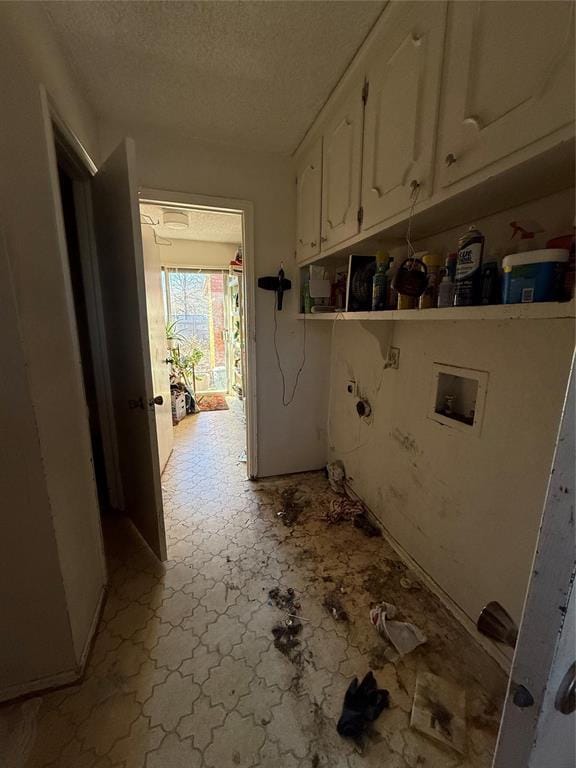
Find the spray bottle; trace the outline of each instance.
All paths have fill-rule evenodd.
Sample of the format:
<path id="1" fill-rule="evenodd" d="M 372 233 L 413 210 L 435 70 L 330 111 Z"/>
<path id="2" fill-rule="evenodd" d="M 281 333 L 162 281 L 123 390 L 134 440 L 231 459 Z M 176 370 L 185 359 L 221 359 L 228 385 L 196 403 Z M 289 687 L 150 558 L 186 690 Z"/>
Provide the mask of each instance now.
<path id="1" fill-rule="evenodd" d="M 513 246 L 510 248 L 509 253 L 530 251 L 539 248 L 534 236 L 545 231 L 538 222 L 531 220 L 520 220 L 510 222 L 513 231 L 511 238 L 514 242 Z"/>

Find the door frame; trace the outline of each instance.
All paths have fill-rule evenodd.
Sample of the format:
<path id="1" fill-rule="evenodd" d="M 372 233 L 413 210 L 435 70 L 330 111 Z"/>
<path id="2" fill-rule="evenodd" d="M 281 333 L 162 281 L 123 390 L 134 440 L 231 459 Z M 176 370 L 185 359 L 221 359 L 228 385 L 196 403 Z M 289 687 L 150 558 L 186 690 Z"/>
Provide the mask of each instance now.
<path id="1" fill-rule="evenodd" d="M 115 423 L 112 405 L 112 394 L 109 370 L 106 339 L 92 203 L 92 180 L 99 169 L 78 137 L 61 116 L 45 87 L 41 85 L 40 94 L 43 111 L 51 125 L 54 151 L 53 160 L 55 178 L 57 181 L 58 149 L 73 182 L 75 211 L 77 222 L 80 257 L 86 302 L 91 350 L 93 357 L 96 391 L 105 465 L 109 502 L 114 509 L 123 509 L 123 494 Z M 76 357 L 80 364 L 79 344 L 75 322 L 75 309 L 71 286 L 69 279 L 66 292 L 68 311 L 74 325 L 76 340 Z M 62 258 L 68 271 L 65 237 L 62 246 Z M 83 378 L 81 374 L 81 384 L 84 392 Z"/>
<path id="2" fill-rule="evenodd" d="M 529 765 L 531 753 L 537 738 L 538 724 L 550 675 L 554 670 L 555 653 L 566 617 L 576 574 L 576 556 L 574 548 L 574 528 L 575 477 L 574 456 L 576 412 L 576 353 L 573 351 L 567 386 L 532 565 L 527 585 L 524 605 L 493 762 L 493 768 L 525 768 Z M 526 706 L 514 703 L 515 694 L 519 686 L 524 686 L 533 700 Z"/>
<path id="3" fill-rule="evenodd" d="M 246 371 L 245 370 L 247 395 L 245 399 L 246 409 L 246 446 L 248 479 L 255 479 L 258 475 L 257 434 L 257 393 L 256 370 L 255 289 L 254 228 L 254 211 L 252 202 L 246 200 L 147 188 L 141 188 L 139 192 L 139 203 L 162 205 L 179 205 L 192 208 L 225 211 L 242 215 L 243 238 L 243 270 L 244 312 Z"/>

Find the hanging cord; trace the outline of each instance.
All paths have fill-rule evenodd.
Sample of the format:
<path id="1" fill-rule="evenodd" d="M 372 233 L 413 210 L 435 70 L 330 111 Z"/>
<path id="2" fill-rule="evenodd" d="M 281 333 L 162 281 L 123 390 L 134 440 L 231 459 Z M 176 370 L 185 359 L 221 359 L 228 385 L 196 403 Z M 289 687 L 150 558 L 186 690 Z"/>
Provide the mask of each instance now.
<path id="1" fill-rule="evenodd" d="M 273 336 L 275 353 L 278 368 L 281 375 L 282 383 L 282 403 L 284 407 L 288 407 L 293 401 L 298 387 L 299 379 L 306 362 L 306 350 L 307 322 L 305 318 L 302 321 L 304 325 L 303 332 L 303 346 L 302 361 L 297 373 L 291 395 L 287 400 L 286 395 L 286 381 L 280 358 L 277 341 L 277 333 L 278 329 L 276 296 L 274 296 L 274 332 Z"/>
<path id="2" fill-rule="evenodd" d="M 373 436 L 361 443 L 359 442 L 361 425 L 358 421 L 358 433 L 356 441 L 356 445 L 352 448 L 347 450 L 340 449 L 336 450 L 336 447 L 332 445 L 332 425 L 331 414 L 333 402 L 333 381 L 332 370 L 330 370 L 329 392 L 328 401 L 327 426 L 327 438 L 329 450 L 334 450 L 338 457 L 348 456 L 355 453 L 368 445 Z M 331 358 L 335 359 L 336 352 L 334 346 L 335 330 L 338 319 L 345 320 L 345 314 L 339 310 L 336 314 L 332 323 L 331 336 Z"/>
<path id="3" fill-rule="evenodd" d="M 410 198 L 412 202 L 409 213 L 408 221 L 407 224 L 406 241 L 408 248 L 408 257 L 413 258 L 416 252 L 411 240 L 412 221 L 414 213 L 415 207 L 417 203 L 420 191 L 420 184 L 416 181 L 412 181 Z M 411 269 L 415 265 L 409 265 Z"/>

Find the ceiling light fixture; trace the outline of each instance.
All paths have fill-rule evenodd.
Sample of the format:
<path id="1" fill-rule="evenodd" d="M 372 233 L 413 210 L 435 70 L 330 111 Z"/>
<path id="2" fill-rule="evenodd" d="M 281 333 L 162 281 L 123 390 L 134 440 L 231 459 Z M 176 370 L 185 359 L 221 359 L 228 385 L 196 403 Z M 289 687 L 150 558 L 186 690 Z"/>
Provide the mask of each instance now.
<path id="1" fill-rule="evenodd" d="M 188 214 L 180 211 L 163 211 L 163 225 L 167 228 L 178 230 L 188 229 Z"/>

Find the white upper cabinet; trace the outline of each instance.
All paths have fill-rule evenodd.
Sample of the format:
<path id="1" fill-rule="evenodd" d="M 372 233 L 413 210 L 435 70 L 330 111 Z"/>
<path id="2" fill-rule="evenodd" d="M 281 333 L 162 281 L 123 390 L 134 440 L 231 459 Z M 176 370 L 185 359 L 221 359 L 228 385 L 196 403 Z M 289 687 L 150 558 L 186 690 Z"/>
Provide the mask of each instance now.
<path id="1" fill-rule="evenodd" d="M 302 158 L 297 170 L 297 231 L 296 258 L 298 262 L 314 257 L 320 253 L 321 215 L 322 180 L 322 140 L 320 137 Z"/>
<path id="2" fill-rule="evenodd" d="M 365 110 L 364 153 L 362 183 L 363 230 L 368 229 L 409 208 L 414 181 L 419 185 L 418 198 L 422 202 L 432 192 L 435 138 L 438 110 L 446 12 L 446 2 L 397 2 L 386 8 L 381 29 L 371 48 L 367 62 L 368 97 Z"/>
<path id="3" fill-rule="evenodd" d="M 574 5 L 570 2 L 456 2 L 450 4 L 447 39 L 448 43 L 438 150 L 438 182 L 443 188 L 483 170 L 491 175 L 542 150 L 535 142 L 548 139 L 551 143 L 562 138 L 562 131 L 568 131 L 574 119 Z M 470 179 L 470 185 L 478 182 Z"/>
<path id="4" fill-rule="evenodd" d="M 357 81 L 347 89 L 327 120 L 323 135 L 322 227 L 321 248 L 327 250 L 353 236 L 359 231 L 358 213 L 360 206 L 360 191 L 363 124 L 363 79 Z"/>

